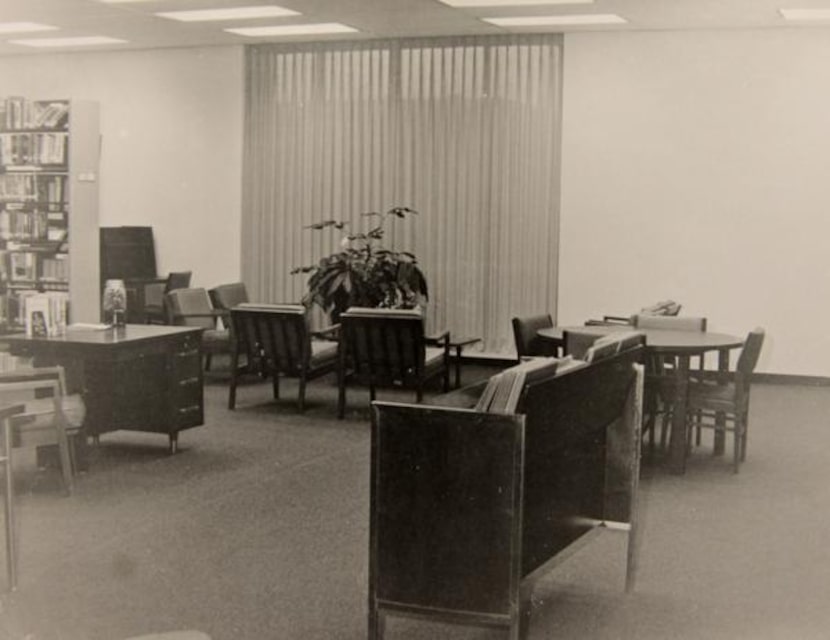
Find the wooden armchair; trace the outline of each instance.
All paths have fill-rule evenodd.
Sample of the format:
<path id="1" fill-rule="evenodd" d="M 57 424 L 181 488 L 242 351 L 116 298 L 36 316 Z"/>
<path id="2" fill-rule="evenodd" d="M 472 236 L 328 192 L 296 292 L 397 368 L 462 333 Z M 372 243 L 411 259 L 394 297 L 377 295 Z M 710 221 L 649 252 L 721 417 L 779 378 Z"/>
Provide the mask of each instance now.
<path id="1" fill-rule="evenodd" d="M 255 373 L 263 377 L 272 376 L 273 398 L 279 398 L 279 375 L 295 377 L 299 379 L 298 407 L 301 412 L 305 409 L 306 382 L 335 371 L 337 367 L 337 342 L 317 338 L 332 338 L 336 336 L 337 325 L 316 333 L 310 329 L 307 308 L 298 304 L 242 304 L 231 308 L 231 328 L 233 335 L 231 355 L 232 376 L 229 393 L 229 409 L 235 409 L 237 387 L 240 375 L 247 373 Z M 240 358 L 247 358 L 247 367 L 240 368 Z"/>
<path id="2" fill-rule="evenodd" d="M 370 399 L 375 400 L 377 387 L 395 385 L 415 389 L 417 401 L 422 402 L 425 383 L 435 377 L 442 376 L 444 393 L 449 391 L 449 332 L 444 332 L 437 336 L 429 338 L 425 337 L 423 317 L 418 310 L 384 309 L 352 307 L 340 316 L 341 328 L 338 374 L 338 417 L 342 419 L 345 409 L 347 381 L 354 381 L 370 387 Z"/>
<path id="3" fill-rule="evenodd" d="M 550 314 L 540 314 L 532 316 L 512 318 L 512 325 L 517 355 L 519 359 L 530 356 L 558 356 L 559 348 L 550 341 L 539 339 L 536 334 L 539 329 L 554 327 L 553 321 Z"/>
<path id="4" fill-rule="evenodd" d="M 734 436 L 733 461 L 733 472 L 738 473 L 740 463 L 745 460 L 746 455 L 750 400 L 751 378 L 757 364 L 766 332 L 761 328 L 756 328 L 748 334 L 734 371 L 730 372 L 703 371 L 691 374 L 691 381 L 689 386 L 686 417 L 687 423 L 687 450 L 691 445 L 691 436 L 693 429 L 709 428 L 721 433 L 732 432 Z"/>
<path id="5" fill-rule="evenodd" d="M 143 293 L 143 313 L 144 321 L 149 324 L 165 324 L 169 318 L 166 307 L 167 294 L 175 290 L 190 287 L 192 272 L 186 271 L 184 272 L 171 272 L 166 279 L 160 282 L 153 282 L 145 285 Z"/>
<path id="6" fill-rule="evenodd" d="M 249 296 L 245 284 L 241 282 L 235 282 L 217 286 L 209 290 L 208 293 L 214 308 L 223 310 L 229 312 L 235 306 L 249 302 Z"/>
<path id="7" fill-rule="evenodd" d="M 78 437 L 85 417 L 85 405 L 80 394 L 66 395 L 64 367 L 24 368 L 0 373 L 0 402 L 24 403 L 24 410 L 10 419 L 12 447 L 34 447 L 57 444 L 65 494 L 71 494 L 73 487 L 73 474 L 75 466 L 75 455 L 74 438 Z M 6 455 L 11 455 L 11 451 L 6 451 Z"/>
<path id="8" fill-rule="evenodd" d="M 203 288 L 181 288 L 169 292 L 165 298 L 165 306 L 167 314 L 167 324 L 173 325 L 203 327 L 202 348 L 205 355 L 205 371 L 210 369 L 212 355 L 219 353 L 229 353 L 231 349 L 231 341 L 229 329 L 217 327 L 217 319 L 227 317 L 227 311 L 213 309 L 207 291 Z"/>

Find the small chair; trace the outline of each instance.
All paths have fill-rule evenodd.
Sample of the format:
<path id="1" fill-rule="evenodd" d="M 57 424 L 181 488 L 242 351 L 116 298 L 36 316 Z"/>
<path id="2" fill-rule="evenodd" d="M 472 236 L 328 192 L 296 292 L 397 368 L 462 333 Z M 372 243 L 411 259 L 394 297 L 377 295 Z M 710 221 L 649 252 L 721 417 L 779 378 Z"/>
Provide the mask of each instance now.
<path id="1" fill-rule="evenodd" d="M 163 283 L 155 282 L 144 286 L 144 302 L 143 315 L 146 324 L 165 324 L 168 320 L 168 315 L 165 304 L 166 294 L 177 289 L 188 288 L 190 284 L 192 272 L 171 272 Z"/>
<path id="2" fill-rule="evenodd" d="M 168 315 L 167 324 L 174 325 L 200 327 L 204 329 L 202 336 L 202 349 L 205 354 L 205 371 L 209 370 L 213 354 L 228 353 L 232 350 L 229 329 L 218 328 L 217 320 L 226 316 L 226 312 L 212 308 L 207 291 L 203 288 L 180 288 L 167 293 L 165 297 L 165 307 Z"/>
<path id="3" fill-rule="evenodd" d="M 733 471 L 738 474 L 740 464 L 746 457 L 751 378 L 759 358 L 765 335 L 763 328 L 756 328 L 748 334 L 734 371 L 730 374 L 716 371 L 695 372 L 692 376 L 688 391 L 686 418 L 687 422 L 687 447 L 690 447 L 692 428 L 709 428 L 722 433 L 731 431 L 734 435 L 733 462 Z"/>
<path id="4" fill-rule="evenodd" d="M 12 455 L 12 429 L 10 419 L 15 415 L 22 413 L 26 407 L 22 404 L 4 404 L 0 409 L 0 428 L 3 445 L 3 449 L 0 461 L 4 469 L 5 492 L 4 499 L 4 513 L 6 552 L 6 561 L 8 586 L 11 591 L 15 590 L 17 585 L 15 536 L 16 530 L 14 519 L 14 501 Z"/>
<path id="5" fill-rule="evenodd" d="M 255 304 L 247 303 L 238 305 L 231 309 L 231 328 L 233 335 L 231 354 L 232 377 L 230 385 L 228 406 L 231 410 L 235 409 L 238 380 L 243 373 L 256 373 L 262 376 L 272 376 L 273 398 L 279 398 L 279 375 L 299 378 L 298 409 L 304 412 L 306 385 L 308 381 L 335 371 L 337 367 L 337 342 L 315 338 L 336 337 L 337 325 L 316 333 L 311 331 L 307 310 L 302 304 Z M 249 366 L 240 369 L 240 360 L 245 357 Z"/>
<path id="6" fill-rule="evenodd" d="M 532 316 L 512 318 L 512 325 L 517 355 L 519 359 L 530 356 L 543 356 L 554 357 L 558 356 L 559 348 L 551 341 L 540 339 L 536 334 L 539 329 L 554 327 L 551 314 L 541 314 Z"/>
<path id="7" fill-rule="evenodd" d="M 20 402 L 24 404 L 24 411 L 11 419 L 13 447 L 35 447 L 57 445 L 65 494 L 70 495 L 73 489 L 73 474 L 75 467 L 75 454 L 74 439 L 80 432 L 86 412 L 84 401 L 79 394 L 66 395 L 65 370 L 61 366 L 31 368 L 27 367 L 0 373 L 0 401 Z"/>
<path id="8" fill-rule="evenodd" d="M 343 418 L 345 410 L 347 381 L 354 381 L 369 387 L 371 400 L 375 400 L 377 387 L 394 385 L 415 389 L 417 402 L 422 402 L 425 382 L 440 376 L 443 381 L 443 391 L 448 393 L 450 369 L 449 358 L 450 334 L 446 331 L 437 336 L 428 338 L 424 334 L 424 320 L 420 311 L 412 309 L 367 308 L 352 307 L 340 316 L 341 329 L 338 374 L 338 418 Z"/>
<path id="9" fill-rule="evenodd" d="M 235 282 L 216 286 L 208 291 L 212 304 L 215 309 L 222 310 L 227 312 L 227 319 L 226 326 L 229 326 L 230 309 L 238 305 L 250 302 L 246 286 L 243 282 Z"/>
<path id="10" fill-rule="evenodd" d="M 210 297 L 213 305 L 217 309 L 229 310 L 238 305 L 250 302 L 246 286 L 243 282 L 235 282 L 216 286 L 208 291 Z"/>

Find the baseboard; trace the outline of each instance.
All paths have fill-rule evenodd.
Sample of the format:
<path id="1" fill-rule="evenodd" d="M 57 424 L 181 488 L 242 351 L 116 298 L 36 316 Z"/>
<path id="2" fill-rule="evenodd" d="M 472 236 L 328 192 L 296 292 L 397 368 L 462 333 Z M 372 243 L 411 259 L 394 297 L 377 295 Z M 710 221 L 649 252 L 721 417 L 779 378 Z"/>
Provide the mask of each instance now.
<path id="1" fill-rule="evenodd" d="M 755 373 L 752 377 L 753 383 L 808 386 L 830 386 L 830 377 L 787 374 Z"/>

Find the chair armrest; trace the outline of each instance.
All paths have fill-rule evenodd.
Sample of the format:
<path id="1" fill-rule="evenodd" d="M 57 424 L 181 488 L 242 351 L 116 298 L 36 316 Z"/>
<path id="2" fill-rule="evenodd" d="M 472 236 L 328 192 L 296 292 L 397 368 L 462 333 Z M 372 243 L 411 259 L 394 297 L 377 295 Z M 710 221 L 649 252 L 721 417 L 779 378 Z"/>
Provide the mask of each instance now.
<path id="1" fill-rule="evenodd" d="M 426 344 L 437 346 L 443 346 L 448 347 L 450 340 L 450 332 L 446 330 L 442 332 L 442 333 L 430 336 L 426 336 L 424 339 Z"/>
<path id="2" fill-rule="evenodd" d="M 630 316 L 623 316 L 607 315 L 603 315 L 603 321 L 610 324 L 619 324 L 630 325 L 632 324 L 632 320 Z"/>
<path id="3" fill-rule="evenodd" d="M 340 324 L 335 324 L 330 326 L 323 329 L 317 330 L 311 332 L 311 336 L 317 338 L 333 340 L 337 341 L 339 338 Z"/>
<path id="4" fill-rule="evenodd" d="M 65 384 L 63 367 L 56 366 L 52 367 L 44 367 L 24 368 L 0 373 L 0 395 L 9 392 L 27 390 L 51 389 L 55 396 L 65 395 Z"/>

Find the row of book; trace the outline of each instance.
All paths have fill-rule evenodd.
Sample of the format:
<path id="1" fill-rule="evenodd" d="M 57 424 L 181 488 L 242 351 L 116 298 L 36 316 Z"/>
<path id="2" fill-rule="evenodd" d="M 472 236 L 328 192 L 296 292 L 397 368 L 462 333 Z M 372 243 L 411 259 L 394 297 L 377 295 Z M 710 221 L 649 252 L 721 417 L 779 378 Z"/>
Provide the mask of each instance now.
<path id="1" fill-rule="evenodd" d="M 0 322 L 5 325 L 24 327 L 28 335 L 59 335 L 64 332 L 68 321 L 69 309 L 69 294 L 64 291 L 53 291 L 43 292 L 32 290 L 21 290 L 0 298 Z"/>
<path id="2" fill-rule="evenodd" d="M 69 135 L 65 132 L 39 132 L 37 133 L 6 133 L 0 134 L 0 164 L 8 167 L 18 165 L 62 165 L 66 164 L 67 139 Z"/>
<path id="3" fill-rule="evenodd" d="M 66 175 L 26 173 L 9 173 L 0 175 L 0 202 L 16 202 L 35 201 L 63 206 L 66 194 Z"/>
<path id="4" fill-rule="evenodd" d="M 65 127 L 68 121 L 69 103 L 65 101 L 35 101 L 20 97 L 9 97 L 0 101 L 0 123 L 7 130 L 30 129 L 53 129 Z"/>
<path id="5" fill-rule="evenodd" d="M 0 240 L 10 241 L 29 241 L 46 240 L 48 236 L 49 220 L 47 212 L 39 210 L 25 211 L 4 210 L 0 212 Z"/>
<path id="6" fill-rule="evenodd" d="M 37 282 L 44 288 L 65 288 L 69 278 L 69 266 L 68 253 L 45 254 L 35 251 L 7 250 L 0 252 L 0 278 L 12 285 L 16 283 L 30 283 Z M 55 283 L 56 287 L 49 287 Z"/>

